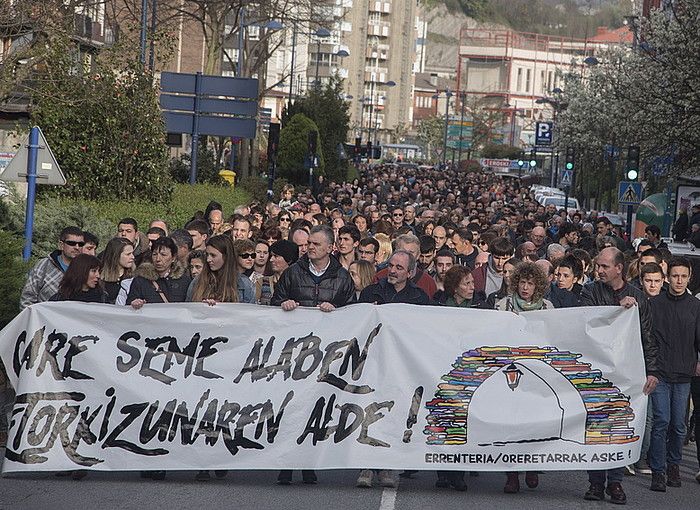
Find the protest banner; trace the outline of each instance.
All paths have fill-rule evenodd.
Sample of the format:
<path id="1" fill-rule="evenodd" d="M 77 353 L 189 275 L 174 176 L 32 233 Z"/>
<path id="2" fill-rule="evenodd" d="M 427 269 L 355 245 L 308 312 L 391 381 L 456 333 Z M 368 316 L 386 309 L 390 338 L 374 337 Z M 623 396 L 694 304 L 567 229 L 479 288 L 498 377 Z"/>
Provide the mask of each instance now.
<path id="1" fill-rule="evenodd" d="M 608 469 L 637 461 L 643 435 L 646 398 L 641 391 L 645 378 L 637 311 L 620 307 L 597 307 L 530 312 L 518 315 L 509 312 L 406 305 L 352 305 L 327 314 L 310 308 L 286 312 L 278 308 L 239 304 L 219 304 L 210 308 L 202 303 L 147 305 L 137 312 L 129 307 L 65 302 L 36 304 L 25 310 L 0 333 L 0 355 L 16 393 L 3 471 L 7 472 L 86 469 L 107 470 L 288 469 L 374 468 L 491 471 Z"/>

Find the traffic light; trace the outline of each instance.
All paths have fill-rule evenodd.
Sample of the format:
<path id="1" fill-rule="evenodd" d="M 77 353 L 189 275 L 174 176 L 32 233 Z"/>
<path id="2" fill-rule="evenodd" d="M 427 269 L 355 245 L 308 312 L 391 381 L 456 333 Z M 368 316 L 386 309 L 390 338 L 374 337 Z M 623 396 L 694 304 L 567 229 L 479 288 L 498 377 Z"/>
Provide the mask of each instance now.
<path id="1" fill-rule="evenodd" d="M 312 156 L 316 154 L 317 148 L 317 142 L 318 132 L 314 130 L 308 132 L 308 148 L 309 152 Z"/>
<path id="2" fill-rule="evenodd" d="M 367 143 L 367 159 L 373 159 L 373 155 L 372 144 L 371 140 L 368 140 Z"/>
<path id="3" fill-rule="evenodd" d="M 575 158 L 575 149 L 572 147 L 567 147 L 566 153 L 565 168 L 565 169 L 569 171 L 573 171 L 574 170 Z"/>
<path id="4" fill-rule="evenodd" d="M 525 165 L 524 154 L 521 152 L 517 162 L 519 169 L 522 169 Z"/>
<path id="5" fill-rule="evenodd" d="M 532 149 L 530 152 L 530 157 L 529 164 L 530 168 L 534 170 L 537 166 L 536 155 L 536 149 Z"/>
<path id="6" fill-rule="evenodd" d="M 361 137 L 356 137 L 355 139 L 355 143 L 354 152 L 356 156 L 360 156 L 359 155 L 361 151 Z"/>
<path id="7" fill-rule="evenodd" d="M 640 152 L 640 146 L 632 145 L 628 147 L 627 161 L 626 164 L 626 177 L 628 181 L 637 181 L 639 174 Z"/>

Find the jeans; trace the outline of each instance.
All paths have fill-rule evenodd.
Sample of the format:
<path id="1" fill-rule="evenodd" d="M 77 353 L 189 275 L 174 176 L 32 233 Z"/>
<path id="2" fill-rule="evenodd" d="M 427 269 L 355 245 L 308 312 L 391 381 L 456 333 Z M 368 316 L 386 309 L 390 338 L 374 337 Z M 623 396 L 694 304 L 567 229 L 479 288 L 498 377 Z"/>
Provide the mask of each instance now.
<path id="1" fill-rule="evenodd" d="M 682 450 L 686 432 L 685 418 L 690 390 L 690 383 L 670 383 L 660 379 L 651 395 L 654 414 L 654 420 L 648 459 L 650 467 L 654 473 L 665 473 L 667 464 L 679 465 L 682 457 Z"/>
<path id="2" fill-rule="evenodd" d="M 691 392 L 694 410 L 693 413 L 694 419 L 695 437 L 698 465 L 700 468 L 700 377 L 693 377 L 691 381 Z"/>
<path id="3" fill-rule="evenodd" d="M 588 471 L 589 483 L 594 484 L 605 485 L 607 477 L 607 480 L 608 485 L 616 482 L 621 483 L 624 477 L 624 472 L 623 468 L 613 468 L 615 469 L 604 470 Z"/>
<path id="4" fill-rule="evenodd" d="M 646 413 L 645 433 L 642 440 L 642 444 L 640 454 L 640 461 L 645 462 L 647 461 L 648 455 L 651 439 L 651 433 L 653 425 L 654 416 L 653 415 L 653 406 L 651 397 L 648 397 L 648 403 Z"/>

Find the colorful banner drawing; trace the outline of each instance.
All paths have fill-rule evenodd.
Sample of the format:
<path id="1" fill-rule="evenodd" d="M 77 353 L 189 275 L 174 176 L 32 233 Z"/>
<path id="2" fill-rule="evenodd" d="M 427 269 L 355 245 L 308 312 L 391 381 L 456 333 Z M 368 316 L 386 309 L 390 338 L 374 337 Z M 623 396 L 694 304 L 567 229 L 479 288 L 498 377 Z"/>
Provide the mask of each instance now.
<path id="1" fill-rule="evenodd" d="M 516 313 L 402 305 L 354 305 L 328 313 L 306 308 L 287 313 L 277 308 L 238 304 L 182 304 L 148 305 L 136 312 L 129 307 L 74 303 L 44 303 L 28 308 L 0 333 L 0 356 L 17 393 L 3 468 L 7 472 L 85 469 L 106 470 L 194 469 L 325 469 L 356 468 L 478 470 L 491 471 L 608 469 L 637 461 L 644 431 L 646 400 L 641 391 L 645 378 L 636 308 L 600 307 Z"/>

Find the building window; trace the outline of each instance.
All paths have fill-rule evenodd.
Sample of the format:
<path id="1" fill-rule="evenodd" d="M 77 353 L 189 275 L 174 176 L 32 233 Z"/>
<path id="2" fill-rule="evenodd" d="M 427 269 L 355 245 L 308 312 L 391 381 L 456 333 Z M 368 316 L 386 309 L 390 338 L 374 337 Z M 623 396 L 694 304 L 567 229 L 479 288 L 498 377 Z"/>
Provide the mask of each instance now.
<path id="1" fill-rule="evenodd" d="M 523 70 L 522 68 L 518 68 L 517 73 L 517 78 L 516 89 L 517 91 L 521 91 L 522 89 L 522 80 Z"/>
<path id="2" fill-rule="evenodd" d="M 540 73 L 540 81 L 539 86 L 540 92 L 544 94 L 546 92 L 545 89 L 546 86 L 545 81 L 545 72 L 543 69 Z"/>
<path id="3" fill-rule="evenodd" d="M 530 92 L 531 90 L 531 69 L 527 69 L 526 72 L 525 91 L 526 92 Z"/>
<path id="4" fill-rule="evenodd" d="M 553 89 L 553 71 L 549 71 L 548 73 L 547 82 L 547 89 L 550 93 Z"/>

